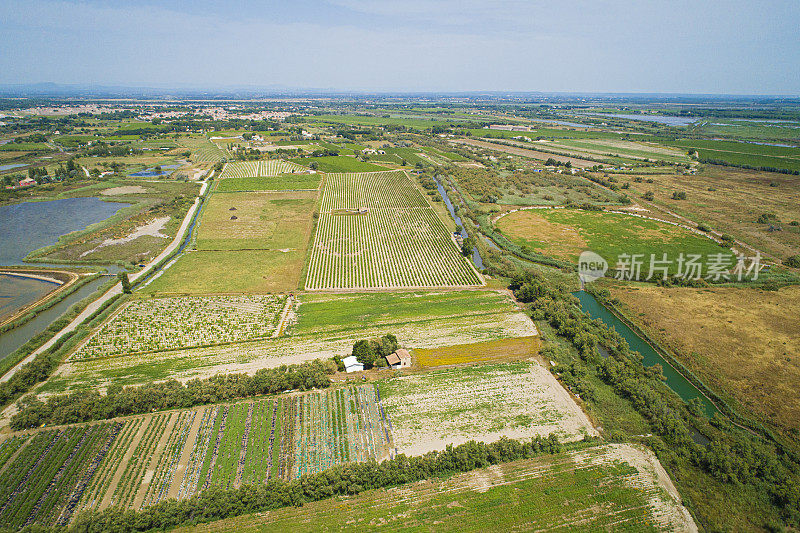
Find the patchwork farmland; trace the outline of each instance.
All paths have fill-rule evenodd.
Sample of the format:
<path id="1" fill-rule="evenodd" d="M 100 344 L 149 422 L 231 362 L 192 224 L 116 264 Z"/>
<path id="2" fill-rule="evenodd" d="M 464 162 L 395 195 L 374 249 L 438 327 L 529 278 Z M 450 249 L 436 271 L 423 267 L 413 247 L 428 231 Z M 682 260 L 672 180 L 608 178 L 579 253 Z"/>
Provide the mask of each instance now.
<path id="1" fill-rule="evenodd" d="M 70 427 L 40 432 L 33 436 L 12 436 L 0 443 L 0 459 L 4 462 L 0 484 L 0 519 L 5 524 L 19 527 L 36 522 L 40 524 L 65 524 L 81 509 L 115 506 L 138 509 L 155 504 L 170 497 L 187 498 L 209 487 L 232 488 L 247 483 L 261 483 L 274 478 L 289 480 L 321 471 L 337 464 L 384 459 L 393 453 L 391 424 L 382 406 L 377 388 L 372 384 L 318 392 L 150 415 L 119 422 Z"/>
<path id="2" fill-rule="evenodd" d="M 276 159 L 272 160 L 245 162 L 240 162 L 226 163 L 220 175 L 220 178 L 241 178 L 271 176 L 278 176 L 281 174 L 308 171 L 305 167 L 292 162 Z"/>
<path id="3" fill-rule="evenodd" d="M 305 287 L 310 290 L 327 289 L 386 289 L 407 287 L 474 286 L 483 284 L 481 276 L 460 253 L 444 225 L 419 191 L 404 172 L 384 172 L 376 173 L 333 174 L 327 177 L 318 225 L 311 253 Z"/>

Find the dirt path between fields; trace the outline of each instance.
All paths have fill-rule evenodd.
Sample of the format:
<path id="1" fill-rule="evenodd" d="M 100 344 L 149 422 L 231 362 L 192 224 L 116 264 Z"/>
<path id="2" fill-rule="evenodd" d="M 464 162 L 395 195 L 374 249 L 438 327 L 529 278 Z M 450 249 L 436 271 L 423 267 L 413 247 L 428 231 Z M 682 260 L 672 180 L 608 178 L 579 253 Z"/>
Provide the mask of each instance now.
<path id="1" fill-rule="evenodd" d="M 166 450 L 166 445 L 168 441 L 176 422 L 180 417 L 180 413 L 173 413 L 169 414 L 169 420 L 156 448 L 157 452 L 152 455 L 148 466 L 145 470 L 144 478 L 132 503 L 132 508 L 136 510 L 140 509 L 152 481 L 154 474 L 162 455 Z"/>
<path id="2" fill-rule="evenodd" d="M 196 410 L 196 414 L 183 448 L 180 459 L 175 471 L 171 485 L 166 496 L 167 499 L 172 498 L 178 498 L 180 488 L 183 482 L 184 476 L 184 472 L 187 468 L 202 421 L 202 413 L 206 410 L 206 405 Z"/>
<path id="3" fill-rule="evenodd" d="M 458 139 L 450 141 L 457 144 L 463 144 L 496 151 L 544 161 L 551 158 L 562 163 L 570 162 L 574 167 L 587 168 L 597 165 L 599 163 L 578 158 L 562 156 L 544 152 L 537 151 L 525 148 L 497 144 L 486 141 L 471 139 Z"/>

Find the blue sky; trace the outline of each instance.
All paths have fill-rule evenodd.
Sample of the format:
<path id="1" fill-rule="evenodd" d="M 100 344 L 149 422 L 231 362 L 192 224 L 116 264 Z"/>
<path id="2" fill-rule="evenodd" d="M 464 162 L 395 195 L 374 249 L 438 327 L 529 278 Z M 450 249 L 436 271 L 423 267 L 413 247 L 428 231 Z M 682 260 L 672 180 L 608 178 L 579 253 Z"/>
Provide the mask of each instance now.
<path id="1" fill-rule="evenodd" d="M 143 0 L 136 1 L 2 0 L 0 7 L 0 84 L 46 82 L 111 85 L 209 87 L 249 85 L 391 91 L 472 91 L 659 92 L 800 95 L 800 1 L 669 1 L 405 0 L 289 0 L 285 1 Z"/>

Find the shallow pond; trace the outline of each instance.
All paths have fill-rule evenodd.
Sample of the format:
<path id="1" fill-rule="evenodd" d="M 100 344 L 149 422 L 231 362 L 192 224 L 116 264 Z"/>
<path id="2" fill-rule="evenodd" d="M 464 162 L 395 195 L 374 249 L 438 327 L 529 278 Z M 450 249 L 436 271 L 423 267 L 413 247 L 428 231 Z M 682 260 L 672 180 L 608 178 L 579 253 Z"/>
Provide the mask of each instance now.
<path id="1" fill-rule="evenodd" d="M 27 202 L 0 207 L 0 265 L 22 265 L 24 257 L 33 251 L 56 243 L 59 237 L 74 231 L 81 230 L 92 224 L 100 222 L 113 215 L 128 204 L 113 202 L 106 202 L 94 197 L 74 198 L 37 202 Z"/>
<path id="2" fill-rule="evenodd" d="M 20 309 L 31 304 L 44 296 L 59 287 L 58 283 L 52 282 L 21 276 L 0 274 L 0 321 L 11 315 Z"/>

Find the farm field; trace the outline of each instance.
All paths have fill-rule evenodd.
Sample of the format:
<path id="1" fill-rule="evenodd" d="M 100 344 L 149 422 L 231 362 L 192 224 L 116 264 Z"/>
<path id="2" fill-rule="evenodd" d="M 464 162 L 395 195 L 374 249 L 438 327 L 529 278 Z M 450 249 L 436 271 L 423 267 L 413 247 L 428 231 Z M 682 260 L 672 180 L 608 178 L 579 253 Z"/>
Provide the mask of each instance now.
<path id="1" fill-rule="evenodd" d="M 680 163 L 687 163 L 691 160 L 684 151 L 654 144 L 629 141 L 604 139 L 584 139 L 578 140 L 565 139 L 544 143 L 542 145 L 558 150 L 576 150 L 592 157 L 604 156 L 611 154 L 616 156 L 637 159 L 647 159 Z"/>
<path id="2" fill-rule="evenodd" d="M 359 385 L 322 391 L 148 415 L 119 422 L 66 427 L 59 430 L 42 431 L 30 436 L 10 437 L 0 444 L 0 450 L 22 450 L 5 468 L 5 482 L 0 482 L 0 496 L 4 503 L 0 510 L 5 524 L 66 524 L 74 512 L 90 508 L 100 509 L 110 506 L 137 509 L 155 504 L 169 497 L 186 498 L 210 487 L 233 488 L 245 483 L 261 483 L 274 478 L 289 480 L 321 471 L 337 464 L 383 459 L 393 454 L 391 424 L 383 409 L 377 389 L 374 385 Z"/>
<path id="3" fill-rule="evenodd" d="M 445 226 L 404 172 L 333 174 L 326 181 L 319 220 L 311 253 L 305 289 L 358 289 L 445 286 L 473 286 L 482 284 L 483 280 L 460 253 Z"/>
<path id="4" fill-rule="evenodd" d="M 638 217 L 622 214 L 577 210 L 559 209 L 555 210 L 526 210 L 513 212 L 499 219 L 495 224 L 512 242 L 560 259 L 575 261 L 583 250 L 592 250 L 605 258 L 610 268 L 614 268 L 621 254 L 643 254 L 642 278 L 647 276 L 652 253 L 659 260 L 667 253 L 670 274 L 675 273 L 679 255 L 700 254 L 704 260 L 716 254 L 723 254 L 731 269 L 737 262 L 731 252 L 710 239 L 673 225 Z"/>
<path id="5" fill-rule="evenodd" d="M 379 385 L 384 407 L 392 422 L 394 441 L 399 453 L 420 455 L 432 450 L 441 450 L 448 444 L 461 444 L 470 440 L 490 442 L 503 436 L 519 439 L 555 434 L 562 440 L 580 440 L 586 435 L 598 435 L 584 413 L 548 370 L 535 362 L 523 361 L 519 362 L 465 367 L 399 377 L 383 381 Z"/>
<path id="6" fill-rule="evenodd" d="M 666 289 L 646 286 L 627 287 L 611 286 L 612 296 L 620 300 L 629 315 L 660 343 L 671 348 L 682 363 L 730 401 L 758 414 L 766 422 L 785 430 L 800 429 L 800 395 L 796 385 L 800 377 L 800 330 L 796 318 L 800 312 L 800 286 L 785 287 L 776 292 L 742 288 L 716 288 L 703 290 L 683 288 Z"/>
<path id="7" fill-rule="evenodd" d="M 297 191 L 295 192 L 274 192 L 252 193 L 243 192 L 220 194 L 214 194 L 207 200 L 198 229 L 196 245 L 198 250 L 272 250 L 305 252 L 309 241 L 312 224 L 312 217 L 316 201 L 316 192 Z"/>
<path id="8" fill-rule="evenodd" d="M 289 174 L 308 170 L 304 167 L 291 162 L 278 159 L 273 160 L 242 162 L 236 162 L 226 163 L 219 177 L 223 179 L 228 178 L 274 177 L 284 174 Z"/>
<path id="9" fill-rule="evenodd" d="M 300 165 L 309 166 L 312 162 L 316 162 L 318 166 L 318 171 L 329 173 L 375 172 L 387 170 L 382 166 L 367 162 L 360 161 L 354 157 L 342 156 L 324 156 L 322 157 L 311 157 L 291 160 Z"/>
<path id="10" fill-rule="evenodd" d="M 201 251 L 184 253 L 166 270 L 140 291 L 145 295 L 197 295 L 222 294 L 256 294 L 289 292 L 297 289 L 306 253 L 301 251 L 249 250 Z"/>
<path id="11" fill-rule="evenodd" d="M 287 304 L 287 296 L 258 296 L 206 297 L 186 297 L 133 300 L 100 327 L 96 333 L 70 357 L 75 360 L 98 358 L 130 353 L 156 351 L 244 341 L 277 335 L 283 311 Z"/>
<path id="12" fill-rule="evenodd" d="M 697 527 L 682 502 L 679 495 L 651 451 L 636 446 L 617 444 L 594 447 L 573 452 L 506 463 L 443 479 L 436 479 L 385 489 L 370 490 L 355 496 L 340 497 L 304 504 L 302 508 L 285 508 L 193 526 L 192 531 L 208 533 L 234 530 L 249 533 L 283 530 L 306 531 L 362 529 L 420 530 L 435 524 L 438 531 L 494 531 L 528 529 L 540 531 L 580 530 L 651 531 L 697 531 Z M 180 528 L 178 532 L 188 532 L 190 528 Z"/>
<path id="13" fill-rule="evenodd" d="M 580 168 L 589 168 L 598 164 L 595 162 L 575 157 L 561 156 L 545 152 L 537 151 L 534 149 L 503 145 L 481 140 L 473 139 L 458 139 L 451 142 L 462 145 L 466 145 L 505 153 L 542 161 L 552 158 L 563 163 L 570 162 L 573 167 Z M 521 133 L 515 132 L 518 136 Z"/>
<path id="14" fill-rule="evenodd" d="M 794 171 L 800 171 L 800 147 L 788 147 L 730 141 L 700 140 L 681 139 L 674 141 L 663 141 L 667 144 L 688 150 L 693 149 L 697 150 L 700 159 L 720 160 L 732 165 L 745 165 L 756 168 L 763 167 L 770 167 L 774 169 L 784 169 Z"/>
<path id="15" fill-rule="evenodd" d="M 228 178 L 218 182 L 215 192 L 220 193 L 250 191 L 304 190 L 318 189 L 320 182 L 320 174 L 283 174 L 276 176 L 267 176 L 240 178 Z"/>
<path id="16" fill-rule="evenodd" d="M 729 233 L 746 243 L 781 259 L 800 253 L 800 228 L 788 224 L 800 218 L 797 207 L 800 203 L 800 180 L 796 176 L 708 165 L 695 175 L 690 176 L 671 174 L 652 175 L 653 183 L 643 183 L 631 182 L 631 189 L 640 196 L 649 191 L 654 192 L 656 205 L 698 222 L 705 222 L 717 231 Z M 769 232 L 767 224 L 757 224 L 759 216 L 765 213 L 775 214 L 782 231 Z M 673 191 L 685 191 L 687 200 L 671 200 Z"/>
<path id="17" fill-rule="evenodd" d="M 220 372 L 254 372 L 261 369 L 350 353 L 355 340 L 382 336 L 387 333 L 395 334 L 401 344 L 413 348 L 436 348 L 537 335 L 537 329 L 531 320 L 512 303 L 508 295 L 489 291 L 463 291 L 448 293 L 396 293 L 344 294 L 306 293 L 299 295 L 287 318 L 292 325 L 287 330 L 288 336 L 219 346 L 117 356 L 112 358 L 67 361 L 41 389 L 45 393 L 104 386 L 111 381 L 126 385 L 173 378 L 183 381 L 197 377 L 207 377 Z"/>
<path id="18" fill-rule="evenodd" d="M 414 350 L 414 356 L 417 364 L 422 368 L 503 361 L 525 358 L 530 358 L 536 355 L 539 351 L 541 343 L 537 336 L 509 339 L 501 339 L 470 344 L 466 344 L 434 348 L 419 348 Z"/>
<path id="19" fill-rule="evenodd" d="M 231 156 L 224 150 L 204 136 L 189 136 L 179 138 L 177 142 L 183 147 L 191 151 L 193 161 L 198 162 L 216 162 L 223 161 Z"/>
<path id="20" fill-rule="evenodd" d="M 84 427 L 69 427 L 58 430 L 41 431 L 27 439 L 14 458 L 7 460 L 2 469 L 2 480 L 0 484 L 0 522 L 6 527 L 20 528 L 36 523 L 46 525 L 64 525 L 69 521 L 90 480 L 119 430 L 120 424 L 97 424 Z"/>

